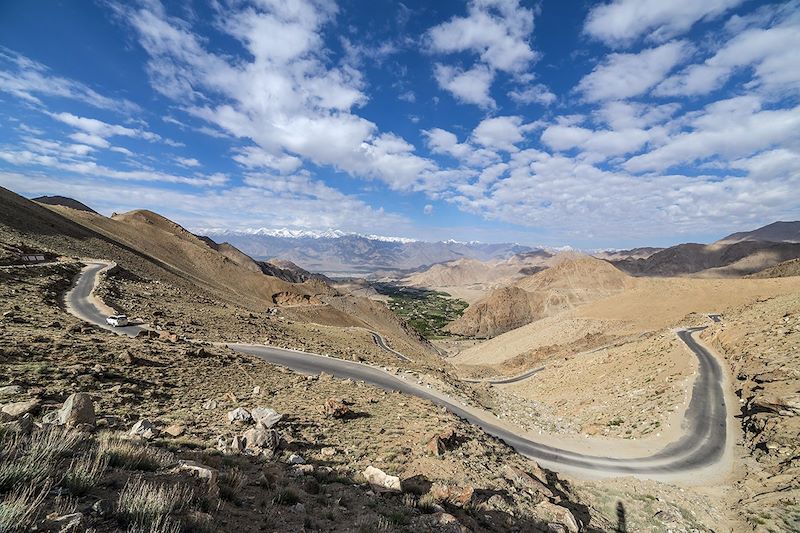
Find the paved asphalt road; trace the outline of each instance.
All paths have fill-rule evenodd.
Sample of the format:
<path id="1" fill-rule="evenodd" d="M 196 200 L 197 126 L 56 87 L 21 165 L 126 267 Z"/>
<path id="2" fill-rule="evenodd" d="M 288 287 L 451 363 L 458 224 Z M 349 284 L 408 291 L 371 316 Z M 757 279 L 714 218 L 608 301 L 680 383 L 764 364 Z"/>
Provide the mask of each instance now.
<path id="1" fill-rule="evenodd" d="M 392 353 L 398 357 L 406 361 L 413 361 L 403 354 L 389 347 L 382 335 L 374 331 L 369 330 L 373 338 L 374 342 L 383 349 Z"/>
<path id="2" fill-rule="evenodd" d="M 79 318 L 116 333 L 134 337 L 145 328 L 134 325 L 122 327 L 113 327 L 107 324 L 106 320 L 107 316 L 98 309 L 92 301 L 91 295 L 98 273 L 109 266 L 105 264 L 91 263 L 86 267 L 78 278 L 74 287 L 67 293 L 65 300 L 70 311 Z"/>
<path id="3" fill-rule="evenodd" d="M 545 369 L 543 365 L 542 367 L 535 368 L 518 375 L 504 378 L 491 379 L 474 379 L 468 378 L 462 379 L 463 382 L 475 383 L 504 384 L 509 384 L 518 382 L 528 378 Z"/>
<path id="4" fill-rule="evenodd" d="M 227 344 L 235 351 L 256 356 L 270 363 L 280 365 L 302 373 L 311 374 L 327 373 L 338 377 L 363 381 L 384 389 L 414 395 L 445 407 L 458 416 L 480 427 L 489 434 L 503 440 L 524 455 L 548 463 L 550 467 L 566 466 L 604 475 L 612 474 L 651 475 L 685 473 L 711 465 L 721 458 L 725 452 L 727 415 L 724 398 L 722 370 L 715 358 L 693 338 L 693 334 L 704 327 L 678 331 L 678 336 L 689 347 L 699 360 L 698 372 L 685 418 L 683 436 L 651 456 L 632 458 L 587 455 L 550 446 L 519 435 L 512 430 L 497 424 L 497 419 L 491 414 L 467 409 L 457 400 L 437 394 L 423 386 L 403 379 L 376 367 L 329 357 L 261 345 Z M 90 265 L 66 297 L 72 309 L 80 318 L 119 333 L 136 334 L 140 328 L 111 328 L 105 325 L 105 317 L 91 302 L 89 297 L 96 275 L 105 265 Z"/>

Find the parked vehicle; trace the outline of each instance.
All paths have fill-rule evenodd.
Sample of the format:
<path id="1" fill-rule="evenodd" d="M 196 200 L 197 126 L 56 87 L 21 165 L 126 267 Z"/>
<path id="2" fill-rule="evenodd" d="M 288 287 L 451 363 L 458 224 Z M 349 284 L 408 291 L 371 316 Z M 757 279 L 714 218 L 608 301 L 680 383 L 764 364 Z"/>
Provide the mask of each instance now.
<path id="1" fill-rule="evenodd" d="M 114 327 L 120 327 L 128 325 L 128 319 L 126 315 L 119 314 L 121 315 L 115 315 L 109 316 L 106 320 L 108 324 Z"/>

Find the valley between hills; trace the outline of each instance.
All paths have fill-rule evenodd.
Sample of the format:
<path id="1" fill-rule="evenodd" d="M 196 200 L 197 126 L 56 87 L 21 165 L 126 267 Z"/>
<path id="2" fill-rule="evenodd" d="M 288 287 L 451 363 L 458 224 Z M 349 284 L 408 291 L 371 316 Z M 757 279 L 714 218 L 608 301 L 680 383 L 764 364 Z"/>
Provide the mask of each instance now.
<path id="1" fill-rule="evenodd" d="M 0 188 L 0 404 L 0 486 L 5 496 L 0 508 L 25 510 L 13 516 L 39 531 L 616 531 L 622 522 L 629 531 L 785 531 L 800 527 L 798 456 L 800 361 L 800 223 L 778 223 L 711 243 L 590 254 L 505 247 L 431 264 L 392 263 L 386 257 L 402 256 L 410 243 L 359 244 L 374 247 L 369 276 L 342 278 L 336 271 L 312 272 L 296 251 L 271 256 L 189 231 L 156 213 L 141 210 L 104 217 L 74 199 L 49 198 L 32 201 Z M 127 314 L 134 329 L 107 327 L 102 318 L 114 312 Z M 698 411 L 693 401 L 717 387 L 723 401 Z M 695 457 L 679 468 L 660 469 L 660 456 Z M 469 254 L 469 246 L 437 244 L 437 255 Z M 319 252 L 316 263 L 361 268 L 354 259 L 327 259 Z M 681 451 L 681 442 L 698 431 L 707 435 Z M 136 496 L 154 501 L 143 519 Z M 581 468 L 585 458 L 616 467 Z M 75 311 L 77 300 L 85 301 L 95 315 Z"/>

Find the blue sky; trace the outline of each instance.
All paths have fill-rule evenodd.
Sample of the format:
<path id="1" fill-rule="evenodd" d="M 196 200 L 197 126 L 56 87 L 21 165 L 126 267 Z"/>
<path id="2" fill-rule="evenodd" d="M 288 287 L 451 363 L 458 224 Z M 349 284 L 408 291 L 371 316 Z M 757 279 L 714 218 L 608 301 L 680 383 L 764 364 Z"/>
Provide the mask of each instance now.
<path id="1" fill-rule="evenodd" d="M 24 195 L 59 194 L 77 198 L 106 214 L 137 208 L 154 209 L 193 230 L 252 228 L 329 229 L 433 240 L 449 238 L 597 248 L 712 240 L 729 232 L 800 217 L 800 5 L 796 2 L 760 2 L 753 0 L 615 0 L 611 2 L 485 0 L 426 2 L 283 0 L 188 2 L 86 2 L 19 0 L 0 4 L 0 184 Z"/>

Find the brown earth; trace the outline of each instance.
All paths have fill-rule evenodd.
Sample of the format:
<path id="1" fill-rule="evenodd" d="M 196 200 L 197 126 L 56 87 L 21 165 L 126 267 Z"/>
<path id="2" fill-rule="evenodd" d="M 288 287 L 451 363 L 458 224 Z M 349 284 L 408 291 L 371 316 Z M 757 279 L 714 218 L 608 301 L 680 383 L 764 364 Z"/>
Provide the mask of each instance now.
<path id="1" fill-rule="evenodd" d="M 116 463 L 104 465 L 88 487 L 65 498 L 46 492 L 29 522 L 40 531 L 57 531 L 64 525 L 55 519 L 71 513 L 85 527 L 108 533 L 126 525 L 125 517 L 114 511 L 125 484 L 140 478 L 160 486 L 187 487 L 195 496 L 167 517 L 188 531 L 302 531 L 462 531 L 537 531 L 575 520 L 590 528 L 609 529 L 609 519 L 573 498 L 570 484 L 518 455 L 509 447 L 429 403 L 362 384 L 328 378 L 306 378 L 225 349 L 186 343 L 123 337 L 82 323 L 64 312 L 57 300 L 77 271 L 75 264 L 0 270 L 0 361 L 1 404 L 5 407 L 34 399 L 33 420 L 59 407 L 72 392 L 90 393 L 101 433 L 82 433 L 45 481 L 55 486 L 64 483 L 79 458 L 91 453 L 106 434 L 124 440 L 133 423 L 146 417 L 160 434 L 150 440 L 131 440 L 131 446 L 143 448 L 159 463 L 145 468 Z M 270 407 L 285 415 L 276 427 L 281 440 L 274 455 L 254 456 L 220 451 L 218 441 L 228 442 L 249 427 L 229 423 L 225 414 L 236 407 L 252 408 Z M 174 468 L 178 460 L 194 460 L 218 471 L 219 496 L 209 490 L 211 486 Z M 381 493 L 370 488 L 361 473 L 370 465 L 402 479 L 402 491 Z M 331 398 L 343 399 L 352 415 L 344 418 L 326 417 L 322 406 Z M 5 418 L 0 427 L 0 439 L 7 446 L 9 431 L 33 432 L 33 439 L 41 431 Z M 98 500 L 106 500 L 108 511 L 101 515 L 91 509 Z M 0 472 L 12 466 L 0 452 Z M 304 458 L 303 467 L 291 465 L 293 454 Z M 442 442 L 434 453 L 429 443 L 436 437 Z M 0 487 L 0 499 L 7 497 L 7 487 Z"/>
<path id="2" fill-rule="evenodd" d="M 735 508 L 755 531 L 797 531 L 800 524 L 800 291 L 794 290 L 729 310 L 722 323 L 711 325 L 701 336 L 727 358 L 734 380 L 734 389 L 741 406 L 740 420 L 743 431 L 743 444 L 748 453 L 743 461 L 744 469 L 739 485 L 742 496 Z"/>
<path id="3" fill-rule="evenodd" d="M 494 290 L 481 300 L 469 306 L 461 317 L 446 327 L 447 331 L 457 335 L 477 337 L 492 337 L 581 304 L 620 291 L 633 280 L 605 261 L 587 256 L 569 254 L 563 256 L 550 268 L 519 280 L 512 285 Z"/>

